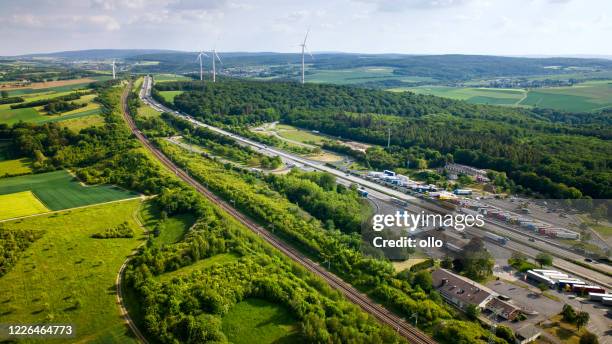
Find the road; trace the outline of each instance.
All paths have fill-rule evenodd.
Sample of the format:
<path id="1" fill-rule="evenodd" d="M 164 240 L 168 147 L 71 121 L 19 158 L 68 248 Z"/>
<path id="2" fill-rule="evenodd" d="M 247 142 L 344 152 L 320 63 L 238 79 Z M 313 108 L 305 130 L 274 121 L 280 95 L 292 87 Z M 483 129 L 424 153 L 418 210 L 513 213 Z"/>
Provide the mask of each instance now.
<path id="1" fill-rule="evenodd" d="M 129 114 L 127 103 L 122 96 L 122 103 L 123 115 L 131 130 L 139 141 L 164 165 L 185 182 L 193 187 L 201 194 L 217 205 L 271 245 L 293 260 L 324 280 L 332 287 L 342 293 L 345 297 L 382 322 L 393 328 L 411 343 L 420 344 L 432 344 L 437 342 L 424 333 L 412 326 L 400 317 L 390 312 L 382 306 L 376 303 L 334 274 L 328 271 L 302 254 L 298 250 L 282 241 L 262 227 L 207 189 L 175 164 L 150 142 L 137 128 L 133 119 Z M 150 78 L 146 77 L 142 87 L 150 87 Z M 131 85 L 124 92 L 125 97 L 130 90 Z"/>
<path id="2" fill-rule="evenodd" d="M 201 122 L 188 115 L 183 114 L 164 106 L 151 98 L 152 79 L 146 75 L 140 94 L 142 100 L 148 105 L 161 112 L 167 112 L 190 122 L 195 126 L 204 127 L 215 132 L 232 138 L 238 142 L 252 147 L 267 155 L 278 155 L 285 161 L 289 161 L 298 166 L 305 166 L 320 171 L 327 172 L 344 181 L 357 184 L 369 191 L 371 195 L 381 199 L 397 198 L 421 209 L 417 211 L 425 210 L 436 213 L 449 213 L 446 209 L 437 206 L 429 201 L 425 201 L 404 193 L 354 175 L 345 173 L 319 162 L 313 161 L 240 136 L 227 131 Z M 505 236 L 513 240 L 520 252 L 537 250 L 548 252 L 556 256 L 553 263 L 554 267 L 564 270 L 584 279 L 608 288 L 612 288 L 612 279 L 607 275 L 596 270 L 602 270 L 612 272 L 612 268 L 602 264 L 596 264 L 584 262 L 584 257 L 555 245 L 546 239 L 536 236 L 531 237 L 528 233 L 515 229 L 507 225 L 490 221 L 486 221 L 486 230 Z M 592 268 L 587 268 L 572 262 L 566 259 L 571 259 L 575 261 L 579 261 Z M 535 240 L 530 242 L 529 238 Z"/>

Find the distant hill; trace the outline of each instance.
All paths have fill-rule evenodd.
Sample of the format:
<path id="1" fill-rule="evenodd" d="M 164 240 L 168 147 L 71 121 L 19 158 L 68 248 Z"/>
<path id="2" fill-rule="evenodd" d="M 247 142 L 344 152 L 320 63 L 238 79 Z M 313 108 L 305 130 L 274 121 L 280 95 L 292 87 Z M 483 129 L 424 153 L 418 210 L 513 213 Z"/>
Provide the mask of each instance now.
<path id="1" fill-rule="evenodd" d="M 149 54 L 170 53 L 177 52 L 172 50 L 150 49 L 91 49 L 89 50 L 84 50 L 66 51 L 47 53 L 30 54 L 15 56 L 13 57 L 22 58 L 27 58 L 44 57 L 76 60 L 83 59 L 100 59 L 119 58 L 123 59 L 139 55 Z"/>

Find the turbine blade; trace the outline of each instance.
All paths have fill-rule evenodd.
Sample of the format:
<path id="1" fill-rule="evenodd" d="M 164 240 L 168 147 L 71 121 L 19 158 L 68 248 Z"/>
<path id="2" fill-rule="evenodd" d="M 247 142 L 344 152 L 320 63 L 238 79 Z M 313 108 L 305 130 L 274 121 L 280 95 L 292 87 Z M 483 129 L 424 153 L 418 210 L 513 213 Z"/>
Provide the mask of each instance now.
<path id="1" fill-rule="evenodd" d="M 223 63 L 220 58 L 218 54 L 215 52 L 215 56 L 218 60 L 219 62 Z"/>
<path id="2" fill-rule="evenodd" d="M 308 29 L 304 39 L 303 43 L 305 46 L 309 33 L 310 29 Z"/>

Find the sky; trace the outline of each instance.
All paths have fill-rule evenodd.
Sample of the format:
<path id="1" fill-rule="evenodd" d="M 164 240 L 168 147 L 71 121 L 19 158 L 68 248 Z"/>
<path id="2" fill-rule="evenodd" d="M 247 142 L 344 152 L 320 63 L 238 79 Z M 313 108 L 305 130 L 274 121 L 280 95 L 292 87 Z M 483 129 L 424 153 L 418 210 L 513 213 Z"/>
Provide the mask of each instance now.
<path id="1" fill-rule="evenodd" d="M 216 49 L 220 51 L 254 51 L 298 52 L 306 31 L 310 29 L 308 47 L 312 52 L 333 51 L 367 53 L 447 54 L 451 53 L 503 55 L 612 55 L 612 1 L 606 0 L 300 0 L 0 0 L 0 55 L 9 55 L 70 50 L 120 48 L 169 49 L 191 51 Z"/>

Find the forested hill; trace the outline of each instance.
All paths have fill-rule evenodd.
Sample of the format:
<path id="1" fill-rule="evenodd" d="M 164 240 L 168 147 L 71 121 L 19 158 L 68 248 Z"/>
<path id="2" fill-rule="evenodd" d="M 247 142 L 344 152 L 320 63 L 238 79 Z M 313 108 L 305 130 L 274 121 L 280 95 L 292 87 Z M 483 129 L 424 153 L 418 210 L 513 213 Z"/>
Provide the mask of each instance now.
<path id="1" fill-rule="evenodd" d="M 395 161 L 403 162 L 412 158 L 426 158 L 432 167 L 443 163 L 440 155 L 451 154 L 455 161 L 506 172 L 516 183 L 552 197 L 575 198 L 587 195 L 596 198 L 612 198 L 612 176 L 610 172 L 612 151 L 610 123 L 610 113 L 603 113 L 590 117 L 580 114 L 570 114 L 546 111 L 536 112 L 522 109 L 468 104 L 464 102 L 409 93 L 394 93 L 342 86 L 234 80 L 225 80 L 216 84 L 195 82 L 166 82 L 156 85 L 157 90 L 188 90 L 173 100 L 178 108 L 210 122 L 231 125 L 245 125 L 265 121 L 280 120 L 335 135 L 376 144 L 386 144 L 387 129 L 392 129 L 392 144 L 397 152 Z M 410 148 L 416 146 L 437 151 L 433 156 L 411 156 Z M 394 160 L 390 159 L 389 163 L 393 168 Z"/>

